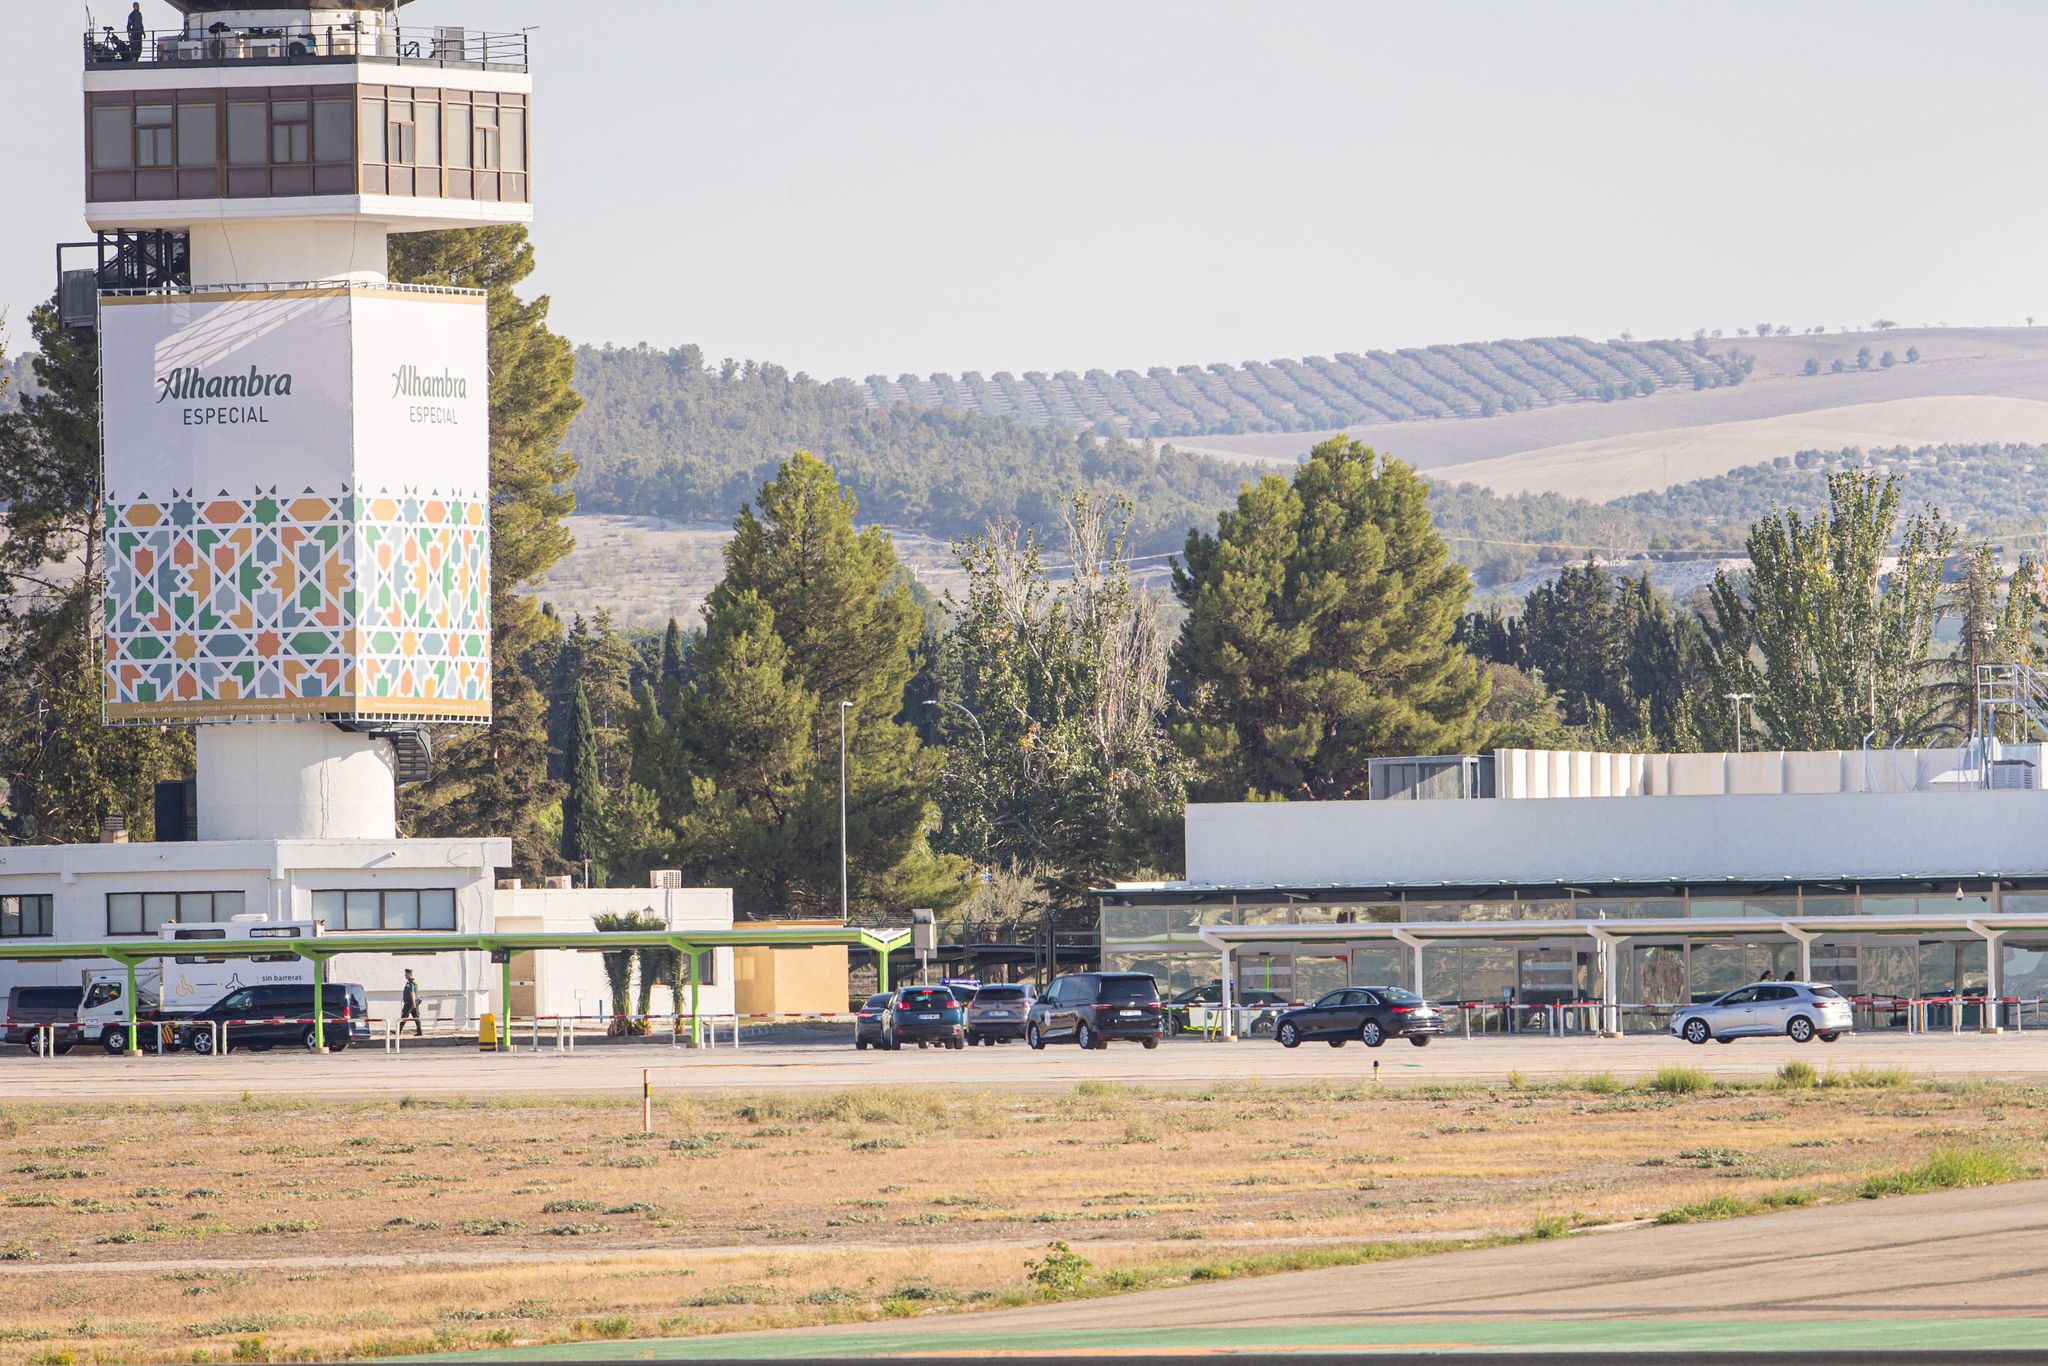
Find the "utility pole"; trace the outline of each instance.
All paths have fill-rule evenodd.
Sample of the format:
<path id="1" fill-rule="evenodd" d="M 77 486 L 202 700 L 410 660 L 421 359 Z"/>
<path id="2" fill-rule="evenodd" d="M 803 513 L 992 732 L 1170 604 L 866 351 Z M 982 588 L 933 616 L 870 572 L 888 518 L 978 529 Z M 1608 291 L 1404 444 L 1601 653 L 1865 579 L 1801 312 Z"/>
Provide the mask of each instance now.
<path id="1" fill-rule="evenodd" d="M 1753 700 L 1756 694 L 1745 692 L 1732 692 L 1723 696 L 1732 703 L 1735 733 L 1738 755 L 1744 751 L 1744 737 L 1741 718 L 1741 707 L 1743 702 Z"/>
<path id="2" fill-rule="evenodd" d="M 847 819 L 847 712 L 854 704 L 843 699 L 839 704 L 840 736 L 840 839 L 842 923 L 850 923 L 848 888 Z"/>

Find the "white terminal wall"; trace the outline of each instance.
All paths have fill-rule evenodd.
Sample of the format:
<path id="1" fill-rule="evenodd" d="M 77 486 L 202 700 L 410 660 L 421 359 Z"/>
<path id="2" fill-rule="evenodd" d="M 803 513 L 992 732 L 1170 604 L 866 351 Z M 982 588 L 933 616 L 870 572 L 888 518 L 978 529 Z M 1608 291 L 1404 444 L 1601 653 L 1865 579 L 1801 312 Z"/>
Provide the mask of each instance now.
<path id="1" fill-rule="evenodd" d="M 651 913 L 675 930 L 732 930 L 733 900 L 731 889 L 707 888 L 618 889 L 498 889 L 494 895 L 497 929 L 507 932 L 591 932 L 596 916 L 608 914 Z M 600 954 L 583 952 L 542 952 L 531 958 L 535 1014 L 593 1016 L 610 1013 L 610 990 Z M 699 988 L 699 1010 L 706 1014 L 729 1014 L 734 1008 L 732 949 L 711 950 L 710 984 Z M 657 1014 L 675 1009 L 670 991 L 662 987 L 654 992 L 651 1008 Z"/>
<path id="2" fill-rule="evenodd" d="M 276 921 L 312 918 L 314 891 L 454 889 L 457 933 L 480 933 L 492 928 L 494 871 L 511 863 L 510 841 L 500 839 L 434 840 L 315 840 L 307 839 L 15 847 L 0 849 L 0 896 L 52 895 L 55 943 L 97 942 L 109 938 L 106 899 L 111 892 L 242 892 L 247 913 Z M 369 995 L 373 1016 L 395 1016 L 405 967 L 413 967 L 421 982 L 428 1017 L 468 1022 L 484 1009 L 497 984 L 497 973 L 482 953 L 454 953 L 407 958 L 370 954 L 333 959 L 331 980 L 361 984 Z M 22 985 L 74 984 L 89 970 L 113 968 L 109 960 L 56 963 L 0 962 L 0 996 Z"/>
<path id="3" fill-rule="evenodd" d="M 1598 797 L 1413 801 L 1190 804 L 1186 813 L 1187 881 L 1198 884 L 1253 886 L 1530 884 L 1629 881 L 1947 878 L 2048 875 L 2048 791 L 1928 791 L 1739 796 L 1675 796 L 1639 802 Z"/>

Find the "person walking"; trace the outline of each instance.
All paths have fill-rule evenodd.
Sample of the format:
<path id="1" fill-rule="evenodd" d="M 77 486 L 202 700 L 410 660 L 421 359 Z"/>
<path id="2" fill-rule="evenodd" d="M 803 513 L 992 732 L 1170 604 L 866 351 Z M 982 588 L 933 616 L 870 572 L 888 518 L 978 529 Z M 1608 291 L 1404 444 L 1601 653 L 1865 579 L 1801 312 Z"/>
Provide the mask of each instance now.
<path id="1" fill-rule="evenodd" d="M 420 1007 L 420 990 L 412 969 L 406 969 L 404 973 L 404 982 L 401 1006 L 401 1015 L 398 1028 L 401 1035 L 405 1021 L 409 1019 L 414 1023 L 416 1037 L 423 1037 Z"/>
<path id="2" fill-rule="evenodd" d="M 128 57 L 131 62 L 140 62 L 146 39 L 146 22 L 141 11 L 140 0 L 134 0 L 126 25 L 128 40 Z"/>

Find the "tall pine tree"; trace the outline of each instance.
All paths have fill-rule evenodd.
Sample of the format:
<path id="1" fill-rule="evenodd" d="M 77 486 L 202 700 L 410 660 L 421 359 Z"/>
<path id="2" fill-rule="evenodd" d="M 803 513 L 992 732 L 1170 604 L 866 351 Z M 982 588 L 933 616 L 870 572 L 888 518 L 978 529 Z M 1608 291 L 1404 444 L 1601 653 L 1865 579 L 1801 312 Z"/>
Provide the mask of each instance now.
<path id="1" fill-rule="evenodd" d="M 570 346 L 547 327 L 548 298 L 522 300 L 514 291 L 534 270 L 533 251 L 522 226 L 393 235 L 390 242 L 390 272 L 393 280 L 485 289 L 488 295 L 491 394 L 490 433 L 493 722 L 488 731 L 453 730 L 443 736 L 438 774 L 430 784 L 405 791 L 408 830 L 415 835 L 494 835 L 512 838 L 515 871 L 531 878 L 561 867 L 558 845 L 548 827 L 562 788 L 549 777 L 548 706 L 532 658 L 554 629 L 531 599 L 519 593 L 561 559 L 574 544 L 564 520 L 575 505 L 568 485 L 577 468 L 562 442 L 581 403 L 572 386 L 574 363 Z"/>
<path id="2" fill-rule="evenodd" d="M 693 652 L 664 757 L 636 756 L 636 774 L 669 782 L 659 796 L 674 820 L 680 854 L 697 875 L 733 884 L 744 916 L 837 917 L 840 897 L 838 834 L 840 725 L 846 724 L 849 870 L 855 917 L 899 917 L 912 906 L 949 907 L 966 895 L 966 869 L 961 860 L 933 855 L 927 837 L 937 818 L 929 797 L 943 762 L 900 717 L 922 623 L 885 532 L 855 529 L 856 502 L 823 463 L 800 450 L 740 513 L 725 553 L 726 574 L 707 602 L 705 633 Z"/>
<path id="3" fill-rule="evenodd" d="M 1366 796 L 1369 758 L 1383 755 L 1452 753 L 1470 746 L 1489 683 L 1454 637 L 1471 588 L 1465 570 L 1450 558 L 1427 510 L 1425 484 L 1402 462 L 1383 459 L 1356 441 L 1341 436 L 1316 446 L 1290 483 L 1274 474 L 1242 489 L 1235 508 L 1220 515 L 1216 534 L 1192 532 L 1174 576 L 1175 592 L 1189 613 L 1172 654 L 1173 675 L 1189 709 L 1177 732 L 1198 771 L 1193 795 L 1212 800 L 1349 798 Z"/>
<path id="4" fill-rule="evenodd" d="M 105 817 L 121 815 L 138 839 L 153 834 L 153 784 L 189 772 L 192 752 L 189 731 L 101 726 L 105 574 L 102 555 L 99 379 L 96 337 L 61 330 L 53 302 L 34 310 L 30 325 L 40 353 L 33 363 L 39 391 L 23 395 L 18 409 L 0 416 L 0 778 L 6 786 L 0 837 L 15 843 L 91 842 Z"/>

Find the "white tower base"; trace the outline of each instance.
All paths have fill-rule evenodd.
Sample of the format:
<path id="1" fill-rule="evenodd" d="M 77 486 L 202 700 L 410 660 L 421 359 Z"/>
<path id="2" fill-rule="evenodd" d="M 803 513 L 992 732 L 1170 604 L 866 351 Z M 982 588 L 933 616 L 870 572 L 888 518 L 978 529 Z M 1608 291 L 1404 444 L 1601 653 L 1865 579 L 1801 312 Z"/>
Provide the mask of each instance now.
<path id="1" fill-rule="evenodd" d="M 197 810 L 201 840 L 304 839 L 390 840 L 396 837 L 394 757 L 389 743 L 374 736 L 348 732 L 327 724 L 209 724 L 196 728 L 198 771 Z"/>

